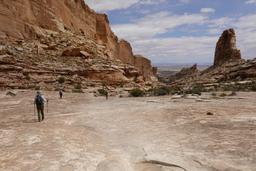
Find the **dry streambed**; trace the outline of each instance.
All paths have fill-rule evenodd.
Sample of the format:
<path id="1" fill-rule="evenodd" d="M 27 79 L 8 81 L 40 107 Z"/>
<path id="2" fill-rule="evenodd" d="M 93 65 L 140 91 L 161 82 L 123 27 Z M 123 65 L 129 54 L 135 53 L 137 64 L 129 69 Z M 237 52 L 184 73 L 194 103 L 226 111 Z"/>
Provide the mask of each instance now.
<path id="1" fill-rule="evenodd" d="M 187 98 L 187 99 L 164 97 L 136 98 L 111 98 L 107 101 L 100 97 L 96 98 L 89 94 L 65 94 L 65 99 L 59 100 L 56 92 L 45 92 L 50 100 L 45 122 L 37 123 L 33 112 L 33 91 L 20 92 L 14 97 L 5 96 L 5 92 L 0 92 L 0 170 L 8 171 L 23 170 L 49 171 L 53 170 L 122 171 L 253 171 L 256 167 L 256 93 L 241 93 L 231 98 L 213 99 L 206 96 L 202 98 Z"/>

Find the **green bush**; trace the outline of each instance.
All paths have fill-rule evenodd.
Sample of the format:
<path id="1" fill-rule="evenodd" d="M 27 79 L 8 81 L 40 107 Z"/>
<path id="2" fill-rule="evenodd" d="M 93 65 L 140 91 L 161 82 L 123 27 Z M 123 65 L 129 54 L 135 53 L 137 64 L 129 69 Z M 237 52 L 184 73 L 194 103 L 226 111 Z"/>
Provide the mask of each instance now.
<path id="1" fill-rule="evenodd" d="M 153 94 L 156 96 L 162 96 L 169 95 L 171 91 L 172 90 L 168 87 L 161 87 L 153 89 Z"/>
<path id="2" fill-rule="evenodd" d="M 210 94 L 214 97 L 216 97 L 218 95 L 214 92 L 213 92 Z"/>
<path id="3" fill-rule="evenodd" d="M 229 95 L 230 96 L 236 96 L 237 95 L 236 91 L 232 91 Z"/>
<path id="4" fill-rule="evenodd" d="M 135 97 L 143 97 L 145 94 L 146 93 L 142 90 L 138 88 L 134 88 L 136 89 L 133 89 L 129 92 L 130 96 Z"/>
<path id="5" fill-rule="evenodd" d="M 58 78 L 58 82 L 61 84 L 63 84 L 65 82 L 65 78 L 61 76 L 61 77 Z"/>
<path id="6" fill-rule="evenodd" d="M 26 80 L 30 80 L 31 78 L 29 74 L 30 73 L 25 73 L 27 72 L 23 73 L 23 75 L 24 75 Z"/>
<path id="7" fill-rule="evenodd" d="M 81 84 L 76 84 L 74 87 L 74 89 L 82 89 L 82 88 Z"/>
<path id="8" fill-rule="evenodd" d="M 251 87 L 251 91 L 256 91 L 256 82 L 255 81 L 250 84 L 252 84 Z"/>
<path id="9" fill-rule="evenodd" d="M 39 86 L 35 86 L 35 90 L 41 90 L 41 87 Z"/>
<path id="10" fill-rule="evenodd" d="M 221 92 L 220 97 L 226 97 L 228 95 L 226 93 L 222 93 Z"/>
<path id="11" fill-rule="evenodd" d="M 73 88 L 72 92 L 77 93 L 83 93 L 82 87 L 81 84 L 77 84 L 74 86 L 74 90 Z"/>
<path id="12" fill-rule="evenodd" d="M 75 93 L 84 93 L 82 89 L 73 89 L 72 92 Z"/>
<path id="13" fill-rule="evenodd" d="M 171 95 L 178 94 L 182 94 L 182 89 L 180 87 L 176 86 L 172 87 L 168 90 L 170 90 L 169 94 L 173 94 Z"/>
<path id="14" fill-rule="evenodd" d="M 185 91 L 186 94 L 194 94 L 201 95 L 203 91 L 204 92 L 205 91 L 203 87 L 201 86 L 196 86 L 190 89 Z"/>
<path id="15" fill-rule="evenodd" d="M 105 96 L 109 93 L 104 89 L 99 89 L 97 90 L 100 95 L 103 96 Z"/>

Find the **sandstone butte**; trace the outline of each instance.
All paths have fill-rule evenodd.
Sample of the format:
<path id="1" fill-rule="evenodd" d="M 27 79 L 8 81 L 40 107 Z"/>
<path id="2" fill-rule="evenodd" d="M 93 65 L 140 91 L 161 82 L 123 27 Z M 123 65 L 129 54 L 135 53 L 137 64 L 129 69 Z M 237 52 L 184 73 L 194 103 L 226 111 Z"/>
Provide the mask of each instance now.
<path id="1" fill-rule="evenodd" d="M 249 84 L 252 85 L 255 83 L 256 73 L 256 59 L 246 60 L 242 59 L 241 51 L 236 47 L 236 35 L 234 29 L 230 28 L 231 29 L 224 30 L 216 44 L 214 61 L 213 65 L 206 69 L 202 71 L 198 70 L 196 65 L 190 68 L 184 68 L 174 76 L 170 76 L 168 80 L 172 86 L 180 86 L 185 87 L 183 86 L 191 87 L 200 85 L 206 89 L 214 90 L 216 87 L 220 87 L 222 86 L 227 87 L 227 85 L 241 84 L 245 89 Z M 246 84 L 248 85 L 243 86 L 242 84 Z"/>
<path id="2" fill-rule="evenodd" d="M 233 29 L 228 29 L 223 32 L 216 45 L 215 55 L 214 62 L 214 66 L 222 65 L 223 63 L 234 60 L 241 60 L 241 54 L 240 50 L 237 49 L 236 42 L 236 37 L 235 30 Z"/>
<path id="3" fill-rule="evenodd" d="M 1 25 L 0 30 L 0 72 L 1 76 L 0 83 L 0 87 L 23 88 L 33 88 L 37 83 L 41 86 L 56 87 L 56 80 L 61 76 L 66 78 L 66 83 L 71 85 L 75 83 L 85 86 L 99 82 L 111 84 L 131 84 L 135 83 L 144 84 L 148 82 L 156 81 L 156 68 L 152 67 L 150 60 L 140 55 L 134 55 L 131 44 L 124 40 L 119 40 L 117 36 L 111 30 L 107 15 L 97 13 L 93 10 L 82 0 L 18 0 L 12 1 L 6 0 L 2 0 L 0 6 L 0 21 Z"/>

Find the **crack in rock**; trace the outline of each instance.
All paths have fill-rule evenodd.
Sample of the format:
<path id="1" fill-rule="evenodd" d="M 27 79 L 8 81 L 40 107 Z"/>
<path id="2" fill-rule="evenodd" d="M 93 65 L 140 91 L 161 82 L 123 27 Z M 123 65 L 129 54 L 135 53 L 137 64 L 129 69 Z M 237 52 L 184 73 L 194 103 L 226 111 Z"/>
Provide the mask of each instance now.
<path id="1" fill-rule="evenodd" d="M 188 171 L 186 169 L 181 166 L 175 164 L 169 163 L 164 162 L 155 160 L 148 160 L 141 162 L 143 163 L 150 164 L 163 166 L 168 167 L 174 167 L 179 168 L 185 171 Z"/>

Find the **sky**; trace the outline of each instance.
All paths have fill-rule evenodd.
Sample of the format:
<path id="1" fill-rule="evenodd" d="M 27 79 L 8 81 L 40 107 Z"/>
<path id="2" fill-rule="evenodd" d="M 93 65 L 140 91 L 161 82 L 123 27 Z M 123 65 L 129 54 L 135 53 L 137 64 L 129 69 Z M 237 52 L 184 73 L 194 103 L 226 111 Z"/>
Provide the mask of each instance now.
<path id="1" fill-rule="evenodd" d="M 224 30 L 230 28 L 234 28 L 237 35 L 237 45 L 241 52 L 244 59 L 256 58 L 256 0 L 85 0 L 86 3 L 97 12 L 106 13 L 108 14 L 112 29 L 119 38 L 127 40 L 131 43 L 135 54 L 141 54 L 150 59 L 154 64 L 175 63 L 196 63 L 200 64 L 213 62 L 216 43 L 218 39 Z"/>

